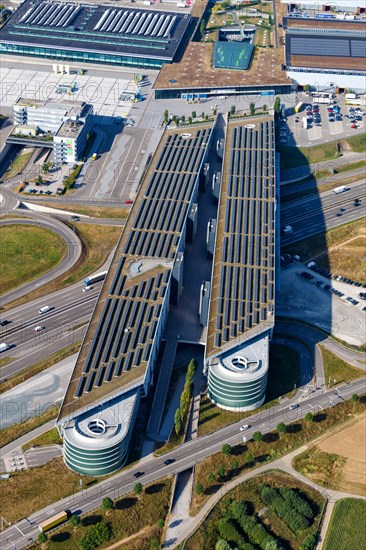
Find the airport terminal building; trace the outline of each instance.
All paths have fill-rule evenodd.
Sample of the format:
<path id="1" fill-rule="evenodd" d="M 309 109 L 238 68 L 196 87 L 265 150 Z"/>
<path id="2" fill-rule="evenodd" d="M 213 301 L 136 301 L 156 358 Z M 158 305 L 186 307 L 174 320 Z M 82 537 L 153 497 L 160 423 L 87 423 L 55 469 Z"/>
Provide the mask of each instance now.
<path id="1" fill-rule="evenodd" d="M 171 63 L 190 22 L 191 16 L 167 11 L 119 7 L 112 5 L 60 2 L 44 0 L 25 0 L 0 29 L 0 53 L 10 55 L 21 55 L 67 62 L 92 63 L 150 69 L 159 69 L 164 63 Z"/>
<path id="2" fill-rule="evenodd" d="M 217 220 L 210 219 L 206 237 L 207 253 L 212 259 L 212 278 L 202 284 L 197 314 L 206 346 L 205 369 L 208 380 L 208 396 L 218 406 L 232 410 L 245 410 L 257 408 L 265 399 L 268 365 L 268 350 L 274 322 L 274 291 L 276 256 L 276 177 L 274 143 L 274 124 L 272 116 L 250 120 L 225 121 L 224 137 L 216 141 L 217 118 L 215 122 L 165 132 L 144 178 L 124 229 L 85 336 L 57 421 L 58 428 L 64 440 L 64 460 L 69 467 L 81 474 L 104 475 L 116 471 L 126 462 L 134 425 L 141 398 L 145 397 L 153 385 L 158 353 L 171 305 L 178 305 L 184 284 L 184 259 L 188 249 L 186 243 L 192 243 L 196 237 L 199 194 L 208 194 L 217 212 Z M 222 165 L 222 175 L 210 172 L 210 157 L 215 156 L 215 166 Z"/>

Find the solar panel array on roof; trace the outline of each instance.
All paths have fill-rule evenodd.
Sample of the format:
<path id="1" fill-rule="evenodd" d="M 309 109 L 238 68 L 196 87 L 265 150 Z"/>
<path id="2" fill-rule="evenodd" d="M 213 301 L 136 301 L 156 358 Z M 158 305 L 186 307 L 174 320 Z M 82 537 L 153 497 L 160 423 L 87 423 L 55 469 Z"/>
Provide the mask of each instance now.
<path id="1" fill-rule="evenodd" d="M 86 358 L 81 367 L 82 372 L 73 397 L 78 398 L 105 384 L 111 383 L 117 378 L 148 361 L 170 281 L 171 268 L 163 263 L 171 260 L 171 267 L 177 255 L 179 240 L 185 224 L 211 132 L 209 128 L 196 130 L 189 138 L 177 133 L 168 135 L 162 147 L 162 151 L 149 179 L 141 190 L 142 200 L 137 208 L 139 196 L 136 201 L 136 213 L 126 226 L 126 239 L 122 238 L 116 254 L 120 259 L 116 265 L 113 276 L 108 274 L 110 283 L 108 288 L 103 288 L 100 298 L 104 303 L 102 311 L 94 314 L 91 323 L 95 322 L 94 316 L 99 316 L 94 335 L 88 335 L 87 341 L 91 341 Z M 139 273 L 144 258 L 158 260 L 145 272 Z M 138 267 L 133 278 L 129 274 L 131 263 L 136 263 Z"/>
<path id="2" fill-rule="evenodd" d="M 220 248 L 216 250 L 213 279 L 218 281 L 216 292 L 212 292 L 207 353 L 208 355 L 266 320 L 273 309 L 275 262 L 275 165 L 274 128 L 273 119 L 252 125 L 236 125 L 229 130 L 225 156 L 223 191 L 225 195 L 221 197 L 219 213 Z"/>
<path id="3" fill-rule="evenodd" d="M 177 15 L 171 14 L 150 12 L 130 11 L 118 9 L 106 9 L 101 15 L 93 30 L 103 32 L 120 33 L 141 36 L 153 36 L 166 38 L 169 37 L 174 25 L 177 20 Z"/>
<path id="4" fill-rule="evenodd" d="M 79 6 L 74 4 L 54 3 L 42 2 L 31 7 L 20 20 L 23 25 L 61 27 L 66 27 L 71 24 L 72 21 L 82 8 Z"/>

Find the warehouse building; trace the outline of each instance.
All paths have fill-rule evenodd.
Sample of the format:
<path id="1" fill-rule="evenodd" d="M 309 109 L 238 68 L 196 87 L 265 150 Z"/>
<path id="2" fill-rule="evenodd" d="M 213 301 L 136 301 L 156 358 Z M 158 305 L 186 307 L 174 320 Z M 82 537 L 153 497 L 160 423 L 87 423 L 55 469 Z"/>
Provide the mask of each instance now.
<path id="1" fill-rule="evenodd" d="M 360 92 L 366 92 L 366 20 L 362 19 L 349 20 L 332 17 L 325 19 L 305 17 L 295 14 L 283 19 L 283 27 L 285 31 L 285 62 L 287 75 L 299 85 L 309 84 L 319 90 L 331 87 L 341 89 L 350 89 Z"/>
<path id="2" fill-rule="evenodd" d="M 137 68 L 160 68 L 163 64 L 172 62 L 190 21 L 190 15 L 160 11 L 119 7 L 111 5 L 85 4 L 39 0 L 25 0 L 0 30 L 0 53 L 11 55 L 22 55 L 64 61 L 86 63 L 101 63 L 105 65 L 116 65 Z"/>

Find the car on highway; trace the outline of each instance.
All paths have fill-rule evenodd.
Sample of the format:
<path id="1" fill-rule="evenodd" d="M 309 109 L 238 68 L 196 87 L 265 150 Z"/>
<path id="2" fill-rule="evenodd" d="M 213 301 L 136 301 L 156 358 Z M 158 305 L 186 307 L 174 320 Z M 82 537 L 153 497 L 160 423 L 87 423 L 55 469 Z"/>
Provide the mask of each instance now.
<path id="1" fill-rule="evenodd" d="M 75 215 L 72 215 L 70 219 L 74 221 L 80 221 L 80 217 Z"/>
<path id="2" fill-rule="evenodd" d="M 129 205 L 133 204 L 133 201 L 132 200 L 128 200 L 124 202 L 125 205 Z"/>
<path id="3" fill-rule="evenodd" d="M 91 290 L 92 290 L 93 287 L 91 286 L 87 286 L 83 287 L 83 292 L 87 292 Z"/>
<path id="4" fill-rule="evenodd" d="M 39 325 L 35 327 L 34 330 L 35 332 L 39 332 L 45 329 L 45 327 L 41 325 Z"/>
<path id="5" fill-rule="evenodd" d="M 354 199 L 353 204 L 355 206 L 359 206 L 361 204 L 361 200 L 359 198 L 355 198 L 357 199 Z"/>
<path id="6" fill-rule="evenodd" d="M 5 326 L 9 324 L 9 321 L 4 319 L 5 320 L 0 320 L 0 326 Z"/>
<path id="7" fill-rule="evenodd" d="M 144 472 L 140 471 L 136 472 L 135 474 L 133 474 L 135 478 L 138 478 L 142 476 L 143 474 L 144 476 Z"/>
<path id="8" fill-rule="evenodd" d="M 170 458 L 170 459 L 165 460 L 164 463 L 165 465 L 169 465 L 175 462 L 175 459 Z"/>
<path id="9" fill-rule="evenodd" d="M 298 403 L 294 403 L 292 404 L 287 408 L 290 410 L 294 410 L 298 408 L 299 408 L 299 404 Z"/>
<path id="10" fill-rule="evenodd" d="M 242 426 L 241 425 L 240 430 L 242 432 L 248 430 L 250 427 L 250 425 L 248 424 L 246 424 Z"/>

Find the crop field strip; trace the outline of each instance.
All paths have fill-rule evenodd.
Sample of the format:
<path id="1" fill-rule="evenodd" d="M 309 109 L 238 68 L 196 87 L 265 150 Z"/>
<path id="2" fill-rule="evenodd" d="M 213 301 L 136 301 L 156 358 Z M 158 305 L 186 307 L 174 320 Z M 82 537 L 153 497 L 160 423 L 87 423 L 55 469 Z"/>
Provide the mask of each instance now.
<path id="1" fill-rule="evenodd" d="M 83 405 L 103 395 L 108 395 L 126 383 L 138 382 L 145 373 L 159 324 L 164 302 L 169 298 L 167 291 L 170 281 L 171 273 L 197 181 L 212 129 L 208 126 L 194 131 L 190 137 L 182 137 L 181 133 L 169 133 L 155 155 L 157 160 L 147 174 L 121 237 L 109 272 L 94 312 L 68 388 L 64 405 L 65 412 L 78 401 Z M 137 266 L 137 271 L 133 272 L 133 266 Z"/>
<path id="2" fill-rule="evenodd" d="M 252 126 L 235 124 L 229 126 L 224 163 L 224 173 L 219 210 L 219 218 L 215 257 L 208 338 L 207 353 L 215 355 L 227 345 L 235 343 L 238 338 L 242 339 L 244 334 L 263 323 L 272 322 L 274 310 L 275 236 L 275 169 L 273 121 L 269 119 Z"/>

